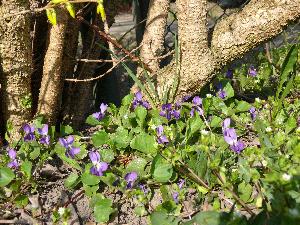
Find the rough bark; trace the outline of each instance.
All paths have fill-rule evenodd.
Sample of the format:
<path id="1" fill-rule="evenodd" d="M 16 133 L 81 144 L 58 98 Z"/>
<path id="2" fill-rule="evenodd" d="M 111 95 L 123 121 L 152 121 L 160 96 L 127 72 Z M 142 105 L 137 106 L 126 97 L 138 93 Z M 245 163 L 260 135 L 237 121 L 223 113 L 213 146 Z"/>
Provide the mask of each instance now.
<path id="1" fill-rule="evenodd" d="M 47 44 L 48 30 L 48 26 L 47 17 L 45 13 L 46 12 L 42 12 L 37 14 L 32 14 L 31 21 L 32 45 L 33 69 L 31 83 L 32 105 L 32 112 L 33 116 L 36 113 L 38 106 L 39 91 L 40 89 L 43 72 L 43 68 L 44 60 Z M 42 7 L 46 4 L 41 0 L 30 0 L 30 5 L 31 9 Z"/>
<path id="2" fill-rule="evenodd" d="M 28 15 L 18 15 L 0 22 L 0 74 L 1 88 L 2 104 L 1 104 L 4 121 L 10 121 L 15 128 L 14 132 L 12 134 L 12 140 L 16 140 L 18 137 L 17 129 L 21 127 L 23 123 L 24 123 L 31 119 L 31 106 L 25 107 L 22 103 L 25 97 L 30 97 L 30 88 L 32 68 L 31 39 L 30 41 L 30 16 Z M 0 5 L 0 17 L 13 13 L 29 9 L 29 0 L 3 0 Z"/>
<path id="3" fill-rule="evenodd" d="M 78 41 L 80 24 L 75 20 L 73 18 L 69 18 L 68 23 L 65 40 L 65 44 L 63 59 L 63 64 L 62 73 L 64 78 L 70 78 L 74 77 L 74 70 L 77 63 L 76 60 L 77 51 L 78 47 Z M 73 99 L 72 100 L 72 96 L 74 95 L 73 91 L 75 86 L 75 83 L 65 82 L 63 90 L 62 101 L 62 105 L 61 103 L 62 109 L 61 116 L 65 122 L 70 122 L 69 117 L 70 112 Z"/>
<path id="4" fill-rule="evenodd" d="M 40 89 L 38 107 L 37 114 L 44 115 L 47 121 L 51 124 L 55 124 L 60 108 L 60 101 L 62 90 L 63 85 L 62 76 L 62 71 L 64 40 L 67 26 L 68 16 L 68 12 L 61 8 L 57 8 L 57 25 L 51 27 L 49 34 L 49 44 L 46 52 L 43 69 L 43 76 Z"/>
<path id="5" fill-rule="evenodd" d="M 204 31 L 204 22 L 205 18 L 204 7 L 205 1 L 187 0 L 179 0 L 177 4 L 179 9 L 179 35 L 181 51 L 180 77 L 180 81 L 177 94 L 177 99 L 186 95 L 190 95 L 194 94 L 209 81 L 222 66 L 242 56 L 247 52 L 264 42 L 279 34 L 290 22 L 300 17 L 300 0 L 253 0 L 240 11 L 231 15 L 217 23 L 214 30 L 210 49 L 207 48 L 207 35 Z M 166 90 L 166 86 L 170 87 L 170 78 L 176 74 L 174 63 L 158 72 L 158 83 L 160 95 Z"/>
<path id="6" fill-rule="evenodd" d="M 159 59 L 154 59 L 158 56 L 164 51 L 163 47 L 165 31 L 167 20 L 170 0 L 150 0 L 145 32 L 143 38 L 141 50 L 140 55 L 141 58 L 154 72 L 159 70 Z"/>

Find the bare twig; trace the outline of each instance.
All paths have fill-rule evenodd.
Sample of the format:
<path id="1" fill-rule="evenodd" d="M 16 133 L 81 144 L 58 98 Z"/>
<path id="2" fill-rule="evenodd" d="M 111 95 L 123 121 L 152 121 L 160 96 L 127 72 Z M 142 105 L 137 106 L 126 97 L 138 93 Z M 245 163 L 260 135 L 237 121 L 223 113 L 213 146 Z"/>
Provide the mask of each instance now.
<path id="1" fill-rule="evenodd" d="M 88 82 L 92 81 L 97 80 L 103 77 L 109 73 L 116 67 L 121 63 L 125 61 L 124 60 L 129 56 L 127 55 L 125 56 L 118 61 L 118 63 L 117 63 L 112 67 L 104 73 L 96 77 L 85 79 L 65 79 L 65 81 L 72 82 Z M 136 51 L 141 45 L 131 51 L 132 52 Z"/>
<path id="2" fill-rule="evenodd" d="M 86 25 L 90 27 L 92 29 L 103 39 L 108 42 L 113 44 L 114 46 L 118 48 L 125 54 L 129 57 L 130 57 L 132 61 L 137 62 L 139 62 L 147 71 L 152 72 L 151 68 L 145 63 L 141 61 L 138 57 L 134 55 L 126 49 L 118 42 L 112 37 L 108 34 L 100 30 L 98 26 L 92 25 L 81 16 L 77 16 L 76 18 L 81 22 Z"/>

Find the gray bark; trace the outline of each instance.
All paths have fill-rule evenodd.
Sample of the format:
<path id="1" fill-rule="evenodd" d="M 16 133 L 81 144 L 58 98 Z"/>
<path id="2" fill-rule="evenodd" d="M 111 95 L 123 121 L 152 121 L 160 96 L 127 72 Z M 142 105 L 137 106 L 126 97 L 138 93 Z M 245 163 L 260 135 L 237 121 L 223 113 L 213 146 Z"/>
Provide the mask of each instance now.
<path id="1" fill-rule="evenodd" d="M 4 121 L 10 121 L 15 128 L 14 132 L 12 134 L 12 140 L 16 140 L 18 137 L 17 129 L 21 127 L 23 123 L 24 123 L 31 119 L 31 106 L 25 107 L 22 102 L 26 97 L 30 97 L 31 90 L 30 86 L 32 69 L 32 58 L 30 34 L 30 17 L 29 13 L 24 15 L 20 15 L 8 18 L 0 23 L 0 76 L 1 88 L 2 104 L 1 104 Z M 10 14 L 29 9 L 29 0 L 3 0 L 0 5 L 0 17 Z"/>

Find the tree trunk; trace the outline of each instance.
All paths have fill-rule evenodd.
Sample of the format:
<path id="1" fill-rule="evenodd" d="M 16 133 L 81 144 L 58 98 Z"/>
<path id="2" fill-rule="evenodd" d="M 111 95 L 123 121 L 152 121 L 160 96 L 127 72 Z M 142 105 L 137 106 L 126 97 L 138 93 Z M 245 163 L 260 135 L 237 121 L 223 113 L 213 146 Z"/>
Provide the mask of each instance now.
<path id="1" fill-rule="evenodd" d="M 164 48 L 163 49 L 164 38 L 167 21 L 170 0 L 150 0 L 149 7 L 148 15 L 147 17 L 146 28 L 143 39 L 142 44 L 140 55 L 141 58 L 154 72 L 159 70 L 159 61 L 161 60 L 155 58 L 163 52 Z M 137 73 L 140 74 L 140 72 Z"/>
<path id="2" fill-rule="evenodd" d="M 31 90 L 30 86 L 31 82 L 32 64 L 32 58 L 30 34 L 30 14 L 25 14 L 8 18 L 0 22 L 0 74 L 1 88 L 3 120 L 11 122 L 15 129 L 12 134 L 12 141 L 16 141 L 19 136 L 17 130 L 26 122 L 32 118 L 31 113 L 31 104 L 26 104 L 26 99 L 30 101 L 31 95 L 30 97 Z M 0 4 L 0 18 L 6 15 L 30 9 L 29 8 L 29 0 L 3 0 Z"/>
<path id="3" fill-rule="evenodd" d="M 65 46 L 63 58 L 63 70 L 62 74 L 63 74 L 65 78 L 73 78 L 74 76 L 74 70 L 77 63 L 76 58 L 78 46 L 78 41 L 80 24 L 75 20 L 71 17 L 68 22 L 68 25 L 66 33 L 65 42 Z M 66 82 L 64 85 L 62 99 L 62 110 L 61 114 L 62 120 L 63 121 L 68 123 L 71 122 L 70 117 L 70 112 L 72 105 L 74 93 L 75 84 L 74 83 Z"/>
<path id="4" fill-rule="evenodd" d="M 242 56 L 247 52 L 264 42 L 276 36 L 292 21 L 294 21 L 300 17 L 300 0 L 253 0 L 245 6 L 242 10 L 227 17 L 217 23 L 214 29 L 212 37 L 211 46 L 207 47 L 206 16 L 206 0 L 178 0 L 177 2 L 179 13 L 178 17 L 180 50 L 181 50 L 179 85 L 176 100 L 186 95 L 193 95 L 202 87 L 211 80 L 215 73 L 225 65 Z M 172 79 L 176 74 L 176 69 L 173 62 L 169 65 L 158 72 L 158 89 L 160 96 L 172 85 Z"/>
<path id="5" fill-rule="evenodd" d="M 74 91 L 75 89 L 71 106 L 71 110 L 70 114 L 71 116 L 72 124 L 75 128 L 79 128 L 81 126 L 92 107 L 94 98 L 93 91 L 95 82 L 80 82 L 75 84 Z M 101 51 L 101 47 L 97 44 L 100 40 L 93 30 L 83 25 L 82 32 L 81 31 L 82 37 L 82 42 L 83 46 L 81 58 L 86 59 L 99 59 Z M 91 78 L 95 74 L 95 70 L 97 66 L 97 63 L 90 63 L 82 62 L 78 64 L 76 72 L 77 76 L 76 78 L 80 79 L 84 79 Z M 96 14 L 96 18 L 93 19 L 96 25 L 100 24 L 99 18 Z"/>
<path id="6" fill-rule="evenodd" d="M 42 12 L 37 14 L 33 14 L 31 18 L 32 45 L 33 68 L 31 84 L 32 102 L 32 112 L 33 116 L 36 113 L 38 105 L 39 91 L 41 86 L 41 82 L 43 74 L 43 70 L 44 60 L 47 44 L 48 30 L 49 29 L 47 19 L 45 12 Z M 31 9 L 41 7 L 43 7 L 42 0 L 30 0 L 30 5 Z"/>
<path id="7" fill-rule="evenodd" d="M 67 27 L 68 17 L 68 12 L 61 8 L 56 8 L 57 18 L 57 25 L 51 27 L 49 34 L 49 44 L 46 52 L 43 69 L 43 76 L 40 90 L 37 114 L 44 115 L 47 121 L 51 124 L 55 124 L 57 119 L 58 114 L 60 110 L 60 102 L 63 84 L 62 75 L 63 60 L 64 42 Z"/>

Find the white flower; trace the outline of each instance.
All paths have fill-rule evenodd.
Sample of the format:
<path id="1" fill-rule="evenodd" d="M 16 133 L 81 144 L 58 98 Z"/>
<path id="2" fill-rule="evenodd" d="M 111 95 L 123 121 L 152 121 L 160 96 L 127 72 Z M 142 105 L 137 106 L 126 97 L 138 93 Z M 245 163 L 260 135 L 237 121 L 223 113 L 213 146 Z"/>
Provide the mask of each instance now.
<path id="1" fill-rule="evenodd" d="M 153 124 L 149 127 L 153 130 L 155 130 L 157 127 Z"/>
<path id="2" fill-rule="evenodd" d="M 62 216 L 65 214 L 66 209 L 64 207 L 60 207 L 58 210 L 59 215 Z"/>
<path id="3" fill-rule="evenodd" d="M 211 98 L 213 96 L 210 94 L 206 94 L 207 99 L 208 98 Z"/>
<path id="4" fill-rule="evenodd" d="M 264 161 L 263 159 L 262 164 L 265 168 L 266 167 L 268 163 L 265 159 Z"/>
<path id="5" fill-rule="evenodd" d="M 286 181 L 289 181 L 290 180 L 292 176 L 286 173 L 285 172 L 282 176 L 282 179 Z"/>
<path id="6" fill-rule="evenodd" d="M 123 117 L 124 119 L 128 119 L 128 115 L 126 113 Z"/>
<path id="7" fill-rule="evenodd" d="M 260 98 L 256 97 L 258 98 L 255 98 L 255 101 L 259 103 L 260 103 L 261 99 L 260 101 Z"/>
<path id="8" fill-rule="evenodd" d="M 271 132 L 272 130 L 272 128 L 270 127 L 268 127 L 264 130 L 267 132 Z"/>
<path id="9" fill-rule="evenodd" d="M 205 130 L 201 130 L 201 134 L 204 135 L 206 135 L 210 132 L 206 130 Z"/>

